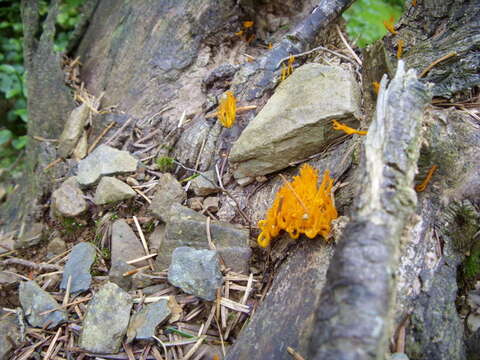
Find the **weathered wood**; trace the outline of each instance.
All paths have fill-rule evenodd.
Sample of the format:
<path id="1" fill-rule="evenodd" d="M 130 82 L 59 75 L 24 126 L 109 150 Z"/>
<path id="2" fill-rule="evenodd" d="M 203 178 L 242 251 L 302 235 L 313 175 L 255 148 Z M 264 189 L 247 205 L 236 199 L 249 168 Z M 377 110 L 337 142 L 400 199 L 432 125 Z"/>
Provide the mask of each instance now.
<path id="1" fill-rule="evenodd" d="M 314 334 L 312 338 L 310 359 L 379 359 L 386 352 L 393 321 L 392 311 L 395 297 L 395 286 L 394 275 L 397 268 L 400 239 L 410 217 L 415 211 L 416 195 L 413 189 L 413 182 L 421 143 L 420 133 L 423 110 L 429 99 L 426 88 L 418 81 L 414 71 L 405 72 L 404 64 L 399 62 L 396 76 L 386 89 L 387 78 L 383 78 L 377 105 L 377 112 L 366 137 L 364 162 L 361 167 L 361 180 L 358 197 L 350 223 L 345 228 L 328 271 L 327 279 L 318 308 Z"/>
<path id="2" fill-rule="evenodd" d="M 456 55 L 434 66 L 426 75 L 422 81 L 433 83 L 432 95 L 450 97 L 455 93 L 469 89 L 480 84 L 480 54 L 478 50 L 480 43 L 480 7 L 478 1 L 459 0 L 453 1 L 424 0 L 416 2 L 416 6 L 409 6 L 398 25 L 399 35 L 387 38 L 386 42 L 395 54 L 393 48 L 399 39 L 403 39 L 405 43 L 404 59 L 408 68 L 415 68 L 419 74 L 435 61 L 450 53 L 455 53 Z"/>

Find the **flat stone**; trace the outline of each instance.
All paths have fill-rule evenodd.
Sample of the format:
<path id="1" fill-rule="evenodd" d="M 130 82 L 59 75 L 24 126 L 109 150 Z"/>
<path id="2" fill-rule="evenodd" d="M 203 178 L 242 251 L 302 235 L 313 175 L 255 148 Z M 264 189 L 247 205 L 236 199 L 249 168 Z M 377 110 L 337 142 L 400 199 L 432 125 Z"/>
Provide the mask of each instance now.
<path id="1" fill-rule="evenodd" d="M 249 272 L 249 265 L 252 252 L 251 247 L 235 247 L 231 246 L 233 247 L 228 247 L 219 249 L 217 248 L 226 266 L 235 272 L 239 273 L 248 274 Z"/>
<path id="2" fill-rule="evenodd" d="M 27 320 L 31 326 L 41 328 L 48 325 L 48 329 L 54 328 L 67 320 L 67 316 L 65 310 L 57 310 L 44 315 L 39 315 L 46 311 L 58 308 L 60 306 L 52 296 L 41 288 L 36 282 L 32 281 L 21 282 L 19 289 L 19 299 Z"/>
<path id="3" fill-rule="evenodd" d="M 47 246 L 47 258 L 50 259 L 60 254 L 65 252 L 67 249 L 66 243 L 60 237 L 56 237 L 50 241 Z"/>
<path id="4" fill-rule="evenodd" d="M 65 217 L 75 217 L 80 215 L 87 210 L 88 206 L 83 193 L 75 177 L 70 177 L 56 190 L 52 194 L 52 207 L 54 214 Z"/>
<path id="5" fill-rule="evenodd" d="M 123 290 L 128 291 L 132 288 L 132 276 L 123 276 L 123 274 L 136 268 L 135 267 L 126 263 L 125 261 L 117 261 L 113 262 L 109 272 L 109 278 L 110 282 L 114 283 L 123 289 Z"/>
<path id="6" fill-rule="evenodd" d="M 168 271 L 168 281 L 173 285 L 180 288 L 187 293 L 194 295 L 206 300 L 211 301 L 215 300 L 217 289 L 221 287 L 223 280 L 217 251 L 207 250 L 198 250 L 188 247 L 183 246 L 175 249 L 172 255 L 172 262 Z"/>
<path id="7" fill-rule="evenodd" d="M 163 173 L 159 178 L 155 193 L 150 206 L 150 211 L 158 218 L 163 221 L 167 221 L 170 215 L 170 209 L 173 203 L 181 203 L 186 200 L 186 192 L 174 176 L 169 173 Z"/>
<path id="8" fill-rule="evenodd" d="M 89 186 L 94 184 L 99 180 L 101 176 L 120 174 L 124 173 L 135 172 L 137 168 L 138 160 L 129 153 L 125 151 L 121 151 L 106 145 L 100 145 L 99 147 L 78 163 L 78 169 L 77 180 L 80 186 Z"/>
<path id="9" fill-rule="evenodd" d="M 71 275 L 71 283 L 70 292 L 72 294 L 85 291 L 90 288 L 92 278 L 90 272 L 90 268 L 95 259 L 96 253 L 95 247 L 89 243 L 83 242 L 74 246 L 65 265 L 62 280 L 60 287 L 63 291 L 67 288 L 68 280 Z"/>
<path id="10" fill-rule="evenodd" d="M 340 137 L 345 134 L 341 131 L 333 130 L 331 120 L 335 119 L 355 128 L 359 125 L 358 119 L 360 115 L 360 89 L 353 73 L 337 66 L 327 66 L 311 63 L 302 66 L 295 70 L 291 76 L 281 83 L 273 95 L 255 118 L 249 123 L 233 146 L 230 153 L 229 158 L 234 168 L 234 178 L 239 179 L 268 174 L 288 167 L 290 163 L 304 159 L 320 151 Z"/>
<path id="11" fill-rule="evenodd" d="M 1 254 L 14 250 L 16 243 L 16 242 L 13 235 L 9 236 L 3 236 L 0 240 L 0 254 Z"/>
<path id="12" fill-rule="evenodd" d="M 103 353 L 110 354 L 119 352 L 123 338 L 126 333 L 130 317 L 130 313 L 133 303 L 130 295 L 120 288 L 115 284 L 109 282 L 101 287 L 90 302 L 84 319 L 79 341 L 79 346 L 84 350 L 96 353 Z"/>
<path id="13" fill-rule="evenodd" d="M 3 316 L 5 315 L 0 312 L 0 360 L 6 360 L 10 358 L 9 355 L 10 353 L 21 345 L 21 334 L 18 322 L 15 315 L 10 315 L 4 319 Z"/>
<path id="14" fill-rule="evenodd" d="M 120 201 L 129 199 L 135 196 L 136 192 L 127 184 L 113 177 L 102 177 L 97 187 L 94 198 L 94 203 L 97 205 L 102 205 L 114 203 Z"/>
<path id="15" fill-rule="evenodd" d="M 17 249 L 24 249 L 33 246 L 37 245 L 42 239 L 44 226 L 43 223 L 37 222 L 39 223 L 34 223 L 30 225 L 26 225 L 23 234 L 19 237 L 15 243 L 14 248 Z"/>
<path id="16" fill-rule="evenodd" d="M 171 313 L 167 299 L 163 299 L 158 302 L 146 305 L 140 311 L 133 315 L 130 321 L 127 332 L 127 344 L 134 340 L 144 340 L 149 341 L 154 340 L 155 331 L 157 326 L 164 322 L 168 318 Z"/>
<path id="17" fill-rule="evenodd" d="M 165 224 L 161 224 L 157 225 L 152 233 L 150 234 L 149 239 L 149 248 L 152 253 L 156 252 L 160 249 L 165 237 Z"/>
<path id="18" fill-rule="evenodd" d="M 124 219 L 118 219 L 112 225 L 111 248 L 111 260 L 112 264 L 122 261 L 126 262 L 143 256 L 145 255 L 141 241 L 137 237 L 131 228 Z M 147 264 L 146 262 L 137 263 L 138 267 Z"/>
<path id="19" fill-rule="evenodd" d="M 86 103 L 83 103 L 72 111 L 66 122 L 62 133 L 59 138 L 58 155 L 63 158 L 68 157 L 75 147 L 77 143 L 82 135 L 90 110 Z"/>
<path id="20" fill-rule="evenodd" d="M 389 360 L 409 360 L 408 356 L 404 353 L 393 353 L 392 355 L 391 353 Z"/>
<path id="21" fill-rule="evenodd" d="M 196 211 L 201 211 L 203 207 L 203 197 L 192 197 L 187 200 L 187 206 L 193 210 Z"/>
<path id="22" fill-rule="evenodd" d="M 206 231 L 206 217 L 188 208 L 178 204 L 174 204 L 171 211 L 175 214 L 166 225 L 164 239 L 160 247 L 156 260 L 156 265 L 159 270 L 167 269 L 171 262 L 172 254 L 176 247 L 187 246 L 197 249 L 209 249 L 208 239 Z M 243 272 L 248 266 L 248 259 L 245 258 L 245 252 L 250 250 L 243 250 L 241 256 L 231 255 L 236 253 L 240 254 L 240 249 L 249 249 L 249 234 L 248 230 L 239 228 L 231 224 L 225 222 L 211 221 L 210 226 L 210 233 L 214 244 L 221 257 L 225 260 L 226 266 L 230 268 L 234 271 Z"/>
<path id="23" fill-rule="evenodd" d="M 86 157 L 88 153 L 88 138 L 87 133 L 88 132 L 84 131 L 73 151 L 72 157 L 77 161 L 79 161 Z"/>
<path id="24" fill-rule="evenodd" d="M 214 170 L 210 170 L 199 174 L 201 175 L 193 179 L 191 185 L 195 195 L 200 196 L 206 196 L 215 193 L 219 192 L 219 188 L 216 185 L 216 176 Z"/>
<path id="25" fill-rule="evenodd" d="M 219 198 L 217 197 L 206 197 L 203 203 L 203 209 L 212 213 L 214 213 L 218 212 L 219 208 Z"/>
<path id="26" fill-rule="evenodd" d="M 0 288 L 6 288 L 19 282 L 21 278 L 20 277 L 13 274 L 13 273 L 2 271 L 0 271 Z"/>
<path id="27" fill-rule="evenodd" d="M 474 313 L 470 313 L 468 317 L 467 318 L 467 325 L 470 331 L 473 333 L 480 329 L 480 314 Z"/>

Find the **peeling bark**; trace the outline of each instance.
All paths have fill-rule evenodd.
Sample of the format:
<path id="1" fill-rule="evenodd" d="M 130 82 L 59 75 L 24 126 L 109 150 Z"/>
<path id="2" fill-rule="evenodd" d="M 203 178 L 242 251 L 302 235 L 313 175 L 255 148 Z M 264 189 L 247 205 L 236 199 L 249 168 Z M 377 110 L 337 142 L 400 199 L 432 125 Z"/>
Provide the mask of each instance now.
<path id="1" fill-rule="evenodd" d="M 405 72 L 404 65 L 400 61 L 395 78 L 386 89 L 386 78 L 383 79 L 377 106 L 377 113 L 370 127 L 365 143 L 365 159 L 360 171 L 362 179 L 358 200 L 354 205 L 354 212 L 339 241 L 327 275 L 327 282 L 322 292 L 311 348 L 311 359 L 377 359 L 387 352 L 388 340 L 392 332 L 395 291 L 395 273 L 398 261 L 400 239 L 410 217 L 415 213 L 416 195 L 413 189 L 413 181 L 420 149 L 420 131 L 424 108 L 429 99 L 426 88 L 418 81 L 414 71 Z"/>

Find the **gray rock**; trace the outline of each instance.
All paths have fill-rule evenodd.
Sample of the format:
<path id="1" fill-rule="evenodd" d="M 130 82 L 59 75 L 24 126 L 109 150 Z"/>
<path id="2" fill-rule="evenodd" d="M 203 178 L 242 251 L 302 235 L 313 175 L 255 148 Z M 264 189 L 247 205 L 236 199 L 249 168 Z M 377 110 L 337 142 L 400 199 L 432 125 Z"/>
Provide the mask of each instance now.
<path id="1" fill-rule="evenodd" d="M 12 273 L 8 272 L 0 271 L 0 288 L 6 288 L 20 281 L 21 278 L 20 277 L 15 275 Z"/>
<path id="2" fill-rule="evenodd" d="M 19 326 L 15 316 L 11 315 L 5 318 L 2 317 L 5 315 L 0 312 L 0 360 L 5 360 L 9 358 L 9 354 L 15 349 L 21 345 L 21 335 Z"/>
<path id="3" fill-rule="evenodd" d="M 164 299 L 154 303 L 144 306 L 143 309 L 132 316 L 127 331 L 127 344 L 134 340 L 152 340 L 155 333 L 156 327 L 167 319 L 171 312 L 168 306 L 168 299 Z"/>
<path id="4" fill-rule="evenodd" d="M 143 289 L 158 283 L 158 277 L 153 276 L 145 272 L 146 270 L 135 273 L 131 277 L 132 285 L 132 289 Z"/>
<path id="5" fill-rule="evenodd" d="M 89 113 L 89 107 L 84 103 L 72 111 L 66 122 L 62 133 L 59 139 L 58 153 L 60 157 L 64 158 L 68 157 L 75 147 L 83 132 Z"/>
<path id="6" fill-rule="evenodd" d="M 118 219 L 112 224 L 111 249 L 111 260 L 112 264 L 122 261 L 126 262 L 143 256 L 145 255 L 142 244 L 126 221 L 122 219 Z M 138 267 L 147 264 L 146 262 L 137 263 Z"/>
<path id="7" fill-rule="evenodd" d="M 90 272 L 90 268 L 95 259 L 96 251 L 94 246 L 89 243 L 83 242 L 74 246 L 70 254 L 67 262 L 64 268 L 64 271 L 60 288 L 64 291 L 67 287 L 69 277 L 71 276 L 71 283 L 70 292 L 72 294 L 89 290 L 92 278 Z"/>
<path id="8" fill-rule="evenodd" d="M 88 209 L 87 203 L 75 177 L 70 177 L 56 190 L 52 194 L 52 207 L 54 214 L 65 217 L 75 217 L 80 215 Z"/>
<path id="9" fill-rule="evenodd" d="M 27 320 L 31 326 L 40 328 L 48 325 L 49 329 L 55 328 L 58 325 L 66 321 L 67 317 L 65 310 L 59 310 L 43 315 L 39 315 L 42 313 L 59 307 L 59 305 L 53 297 L 48 293 L 40 288 L 36 282 L 32 281 L 21 282 L 19 289 L 19 299 Z"/>
<path id="10" fill-rule="evenodd" d="M 77 161 L 79 161 L 87 156 L 88 150 L 88 138 L 87 133 L 88 132 L 84 131 L 73 151 L 72 157 Z"/>
<path id="11" fill-rule="evenodd" d="M 47 258 L 52 258 L 59 254 L 64 253 L 67 249 L 66 243 L 59 237 L 55 237 L 55 238 L 51 240 L 47 246 Z"/>
<path id="12" fill-rule="evenodd" d="M 132 288 L 132 276 L 123 276 L 123 274 L 134 269 L 134 266 L 130 265 L 123 261 L 117 261 L 112 263 L 109 273 L 109 278 L 110 282 L 114 283 L 123 289 L 123 290 L 128 291 Z"/>
<path id="13" fill-rule="evenodd" d="M 249 264 L 252 253 L 251 247 L 246 246 L 240 247 L 242 246 L 237 247 L 231 246 L 233 247 L 229 247 L 217 249 L 219 251 L 220 255 L 226 266 L 228 268 L 238 273 L 249 274 Z"/>
<path id="14" fill-rule="evenodd" d="M 216 176 L 214 170 L 210 170 L 199 174 L 201 175 L 193 179 L 191 185 L 195 195 L 200 196 L 206 196 L 215 193 L 219 192 L 219 188 L 216 185 Z"/>
<path id="15" fill-rule="evenodd" d="M 6 253 L 6 252 L 14 250 L 16 243 L 13 236 L 2 236 L 4 237 L 0 238 L 0 254 Z"/>
<path id="16" fill-rule="evenodd" d="M 180 288 L 187 293 L 194 295 L 209 301 L 215 300 L 217 289 L 221 287 L 223 279 L 220 269 L 219 258 L 216 251 L 208 250 L 198 250 L 188 247 L 183 246 L 175 249 L 172 255 L 172 262 L 168 271 L 168 281 L 173 285 Z"/>
<path id="17" fill-rule="evenodd" d="M 23 234 L 21 234 L 15 243 L 14 248 L 17 249 L 22 249 L 37 245 L 42 239 L 43 231 L 44 226 L 43 223 L 34 223 L 31 225 L 26 225 Z"/>
<path id="18" fill-rule="evenodd" d="M 118 150 L 107 145 L 101 145 L 84 159 L 79 162 L 78 167 L 77 181 L 82 186 L 87 186 L 95 184 L 99 180 L 101 176 L 132 172 L 136 172 L 138 160 L 127 152 Z"/>
<path id="19" fill-rule="evenodd" d="M 480 314 L 474 313 L 470 313 L 467 318 L 467 325 L 469 330 L 473 333 L 480 329 Z"/>
<path id="20" fill-rule="evenodd" d="M 90 302 L 83 322 L 83 326 L 79 341 L 79 346 L 85 350 L 96 353 L 117 353 L 120 349 L 124 335 L 126 334 L 130 316 L 130 312 L 133 304 L 130 295 L 113 283 L 105 283 L 98 291 Z"/>
<path id="21" fill-rule="evenodd" d="M 175 203 L 180 203 L 186 200 L 186 193 L 179 182 L 175 178 L 174 176 L 169 173 L 163 173 L 160 177 L 156 186 L 155 194 L 151 201 L 150 209 L 152 213 L 162 221 L 167 221 L 170 214 L 170 207 Z"/>
<path id="22" fill-rule="evenodd" d="M 391 353 L 389 360 L 409 360 L 408 356 L 404 353 L 393 353 L 392 355 Z"/>
<path id="23" fill-rule="evenodd" d="M 217 197 L 206 197 L 203 203 L 203 207 L 205 211 L 210 211 L 208 212 L 214 213 L 218 212 L 219 208 L 219 198 Z"/>
<path id="24" fill-rule="evenodd" d="M 102 177 L 97 187 L 94 198 L 94 203 L 97 205 L 103 205 L 129 199 L 135 196 L 136 192 L 127 184 L 113 177 Z"/>
<path id="25" fill-rule="evenodd" d="M 164 240 L 165 234 L 165 224 L 160 224 L 155 227 L 154 231 L 150 234 L 149 239 L 149 248 L 151 252 L 158 252 Z"/>
<path id="26" fill-rule="evenodd" d="M 340 67 L 332 66 L 325 66 L 311 63 L 302 66 L 295 70 L 287 80 L 281 83 L 274 94 L 260 112 L 248 125 L 234 144 L 230 153 L 229 159 L 234 165 L 234 177 L 238 179 L 268 174 L 287 167 L 292 162 L 303 159 L 320 151 L 335 140 L 344 135 L 342 131 L 333 130 L 331 119 L 336 119 L 352 127 L 358 127 L 358 120 L 360 113 L 360 90 L 353 73 Z"/>
<path id="27" fill-rule="evenodd" d="M 172 206 L 172 210 L 175 214 L 166 225 L 165 232 L 165 236 L 158 253 L 156 260 L 156 267 L 161 270 L 168 268 L 171 262 L 171 257 L 174 250 L 180 246 L 188 246 L 197 249 L 209 249 L 208 240 L 206 230 L 206 217 L 186 207 L 176 204 Z M 235 271 L 241 272 L 248 268 L 248 259 L 245 258 L 245 252 L 249 252 L 249 232 L 245 229 L 240 229 L 231 224 L 224 222 L 212 221 L 210 224 L 210 234 L 218 252 L 225 262 L 226 266 Z M 241 251 L 242 256 L 236 256 L 235 253 L 240 254 Z"/>
<path id="28" fill-rule="evenodd" d="M 147 288 L 142 289 L 143 294 L 146 296 L 150 296 L 155 294 L 162 290 L 166 289 L 169 286 L 165 283 L 161 283 L 163 284 L 158 284 L 146 287 Z"/>
<path id="29" fill-rule="evenodd" d="M 203 206 L 203 197 L 192 197 L 187 200 L 187 203 L 188 207 L 195 211 L 199 211 L 202 210 Z"/>

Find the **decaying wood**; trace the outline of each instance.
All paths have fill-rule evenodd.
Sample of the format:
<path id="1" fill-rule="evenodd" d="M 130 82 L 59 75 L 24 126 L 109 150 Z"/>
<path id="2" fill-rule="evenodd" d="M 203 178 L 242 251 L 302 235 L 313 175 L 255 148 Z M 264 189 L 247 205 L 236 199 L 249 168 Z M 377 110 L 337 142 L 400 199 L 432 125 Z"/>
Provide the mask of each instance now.
<path id="1" fill-rule="evenodd" d="M 361 180 L 358 199 L 354 205 L 354 212 L 339 241 L 327 275 L 327 281 L 317 310 L 315 328 L 312 338 L 309 358 L 318 360 L 369 359 L 380 359 L 387 350 L 393 324 L 393 307 L 395 296 L 395 274 L 398 258 L 400 239 L 410 217 L 415 212 L 416 195 L 413 189 L 413 181 L 417 166 L 421 143 L 420 131 L 424 108 L 429 99 L 426 88 L 419 82 L 414 71 L 405 71 L 403 62 L 399 62 L 396 76 L 386 89 L 386 76 L 382 81 L 377 107 L 377 113 L 369 129 L 365 144 L 365 155 L 361 170 Z"/>

